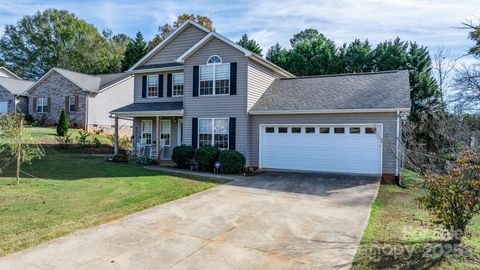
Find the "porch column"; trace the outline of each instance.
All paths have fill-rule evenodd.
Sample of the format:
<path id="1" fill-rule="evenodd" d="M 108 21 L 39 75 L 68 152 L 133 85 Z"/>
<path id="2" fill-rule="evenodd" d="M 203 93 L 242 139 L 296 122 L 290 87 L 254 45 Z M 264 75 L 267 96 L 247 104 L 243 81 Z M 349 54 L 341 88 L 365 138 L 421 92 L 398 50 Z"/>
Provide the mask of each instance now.
<path id="1" fill-rule="evenodd" d="M 160 119 L 158 115 L 156 118 L 156 146 L 157 160 L 160 160 L 160 129 L 159 125 L 160 121 Z"/>
<path id="2" fill-rule="evenodd" d="M 118 137 L 118 117 L 115 117 L 114 132 L 114 155 L 118 155 L 119 145 L 118 147 L 119 142 Z"/>

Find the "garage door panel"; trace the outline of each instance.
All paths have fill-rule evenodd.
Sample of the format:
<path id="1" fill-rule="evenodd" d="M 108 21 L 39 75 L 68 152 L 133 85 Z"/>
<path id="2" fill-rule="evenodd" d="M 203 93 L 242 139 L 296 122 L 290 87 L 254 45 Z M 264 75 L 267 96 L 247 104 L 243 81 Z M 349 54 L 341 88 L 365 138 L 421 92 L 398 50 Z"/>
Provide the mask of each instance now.
<path id="1" fill-rule="evenodd" d="M 0 113 L 7 113 L 8 111 L 8 102 L 6 101 L 0 101 Z"/>
<path id="2" fill-rule="evenodd" d="M 365 134 L 362 128 L 362 134 L 321 134 L 317 132 L 313 134 L 297 133 L 266 133 L 264 128 L 262 132 L 261 154 L 262 168 L 290 169 L 336 172 L 357 173 L 381 174 L 381 156 L 382 146 L 381 141 L 376 134 Z M 303 128 L 301 132 L 305 132 Z M 347 128 L 344 132 L 348 132 Z"/>

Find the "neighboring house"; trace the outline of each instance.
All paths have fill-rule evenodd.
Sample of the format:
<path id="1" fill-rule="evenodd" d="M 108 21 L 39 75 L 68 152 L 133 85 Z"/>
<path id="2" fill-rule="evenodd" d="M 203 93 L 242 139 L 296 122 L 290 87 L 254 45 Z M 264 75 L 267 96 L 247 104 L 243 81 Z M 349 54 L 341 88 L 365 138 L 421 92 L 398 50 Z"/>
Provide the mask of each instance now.
<path id="1" fill-rule="evenodd" d="M 111 111 L 114 117 L 129 117 L 134 119 L 134 146 L 136 152 L 160 156 L 160 160 L 170 160 L 173 147 L 183 144 L 199 147 L 210 144 L 220 149 L 234 149 L 246 156 L 248 166 L 266 169 L 284 169 L 348 173 L 376 174 L 392 180 L 400 174 L 400 163 L 397 158 L 402 118 L 410 109 L 408 72 L 402 71 L 324 76 L 297 77 L 243 48 L 214 31 L 209 30 L 192 21 L 188 21 L 183 24 L 130 69 L 134 76 L 134 103 Z"/>
<path id="2" fill-rule="evenodd" d="M 23 80 L 19 77 L 4 67 L 0 67 L 0 113 L 10 113 L 14 112 L 21 113 L 28 113 L 28 98 L 25 92 L 33 83 L 29 81 Z"/>
<path id="3" fill-rule="evenodd" d="M 43 122 L 47 125 L 55 125 L 58 121 L 62 109 L 65 109 L 71 126 L 81 128 L 88 130 L 102 130 L 106 132 L 113 132 L 114 119 L 110 118 L 109 112 L 113 109 L 129 104 L 133 101 L 133 78 L 131 74 L 124 73 L 96 75 L 89 75 L 58 68 L 53 68 L 27 90 L 29 97 L 29 113 L 38 121 Z M 132 124 L 131 120 L 120 120 L 122 133 L 130 133 Z"/>

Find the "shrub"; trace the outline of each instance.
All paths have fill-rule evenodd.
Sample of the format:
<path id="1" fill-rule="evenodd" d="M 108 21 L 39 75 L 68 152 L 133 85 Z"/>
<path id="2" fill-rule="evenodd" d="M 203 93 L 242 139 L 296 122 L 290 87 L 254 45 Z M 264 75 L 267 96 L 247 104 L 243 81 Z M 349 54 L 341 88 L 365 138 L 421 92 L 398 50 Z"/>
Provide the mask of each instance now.
<path id="1" fill-rule="evenodd" d="M 127 162 L 129 161 L 125 154 L 117 154 L 119 155 L 115 155 L 112 160 L 115 162 Z"/>
<path id="2" fill-rule="evenodd" d="M 34 124 L 35 120 L 32 115 L 29 114 L 25 114 L 24 119 L 27 124 L 30 125 Z"/>
<path id="3" fill-rule="evenodd" d="M 63 136 L 59 136 L 57 137 L 57 141 L 59 142 L 63 149 L 64 148 L 68 148 L 72 142 L 71 133 L 68 133 Z"/>
<path id="4" fill-rule="evenodd" d="M 213 170 L 214 164 L 217 160 L 219 154 L 219 150 L 216 148 L 212 146 L 205 146 L 199 148 L 195 150 L 194 159 L 197 163 L 199 169 L 204 171 L 209 170 Z"/>
<path id="5" fill-rule="evenodd" d="M 237 174 L 242 172 L 245 166 L 246 159 L 245 158 L 242 154 L 237 151 L 233 150 L 228 150 L 220 152 L 219 157 L 220 166 L 219 170 L 223 173 L 228 174 Z"/>
<path id="6" fill-rule="evenodd" d="M 102 145 L 101 141 L 97 138 L 95 137 L 93 140 L 93 144 L 98 147 L 100 147 Z"/>
<path id="7" fill-rule="evenodd" d="M 143 165 L 143 166 L 147 165 L 151 165 L 153 162 L 153 160 L 149 158 L 151 157 L 145 156 L 133 156 L 129 159 L 129 163 L 135 165 Z"/>
<path id="8" fill-rule="evenodd" d="M 78 144 L 83 145 L 88 143 L 88 138 L 90 135 L 91 134 L 85 131 L 80 131 L 78 132 L 80 136 L 77 136 L 77 138 Z"/>
<path id="9" fill-rule="evenodd" d="M 178 146 L 173 149 L 172 158 L 172 159 L 177 165 L 178 166 L 184 168 L 188 168 L 192 159 L 193 159 L 195 152 L 195 148 L 191 146 L 183 145 L 182 146 Z"/>
<path id="10" fill-rule="evenodd" d="M 69 124 L 65 110 L 66 109 L 62 109 L 59 120 L 57 126 L 57 135 L 60 136 L 64 136 L 68 133 L 69 125 Z"/>
<path id="11" fill-rule="evenodd" d="M 427 191 L 426 194 L 418 199 L 420 203 L 431 215 L 436 223 L 443 225 L 452 235 L 453 241 L 460 242 L 467 226 L 473 217 L 479 213 L 480 209 L 480 197 L 476 194 L 480 189 L 480 153 L 471 150 L 467 150 L 462 153 L 461 157 L 457 159 L 445 175 L 432 174 L 425 177 L 424 185 Z"/>

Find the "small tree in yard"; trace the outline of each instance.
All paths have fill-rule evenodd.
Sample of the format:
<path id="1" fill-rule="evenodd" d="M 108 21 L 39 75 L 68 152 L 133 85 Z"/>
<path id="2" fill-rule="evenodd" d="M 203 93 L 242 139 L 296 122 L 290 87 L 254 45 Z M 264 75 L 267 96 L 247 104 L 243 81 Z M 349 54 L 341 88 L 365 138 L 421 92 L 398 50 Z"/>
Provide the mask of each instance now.
<path id="1" fill-rule="evenodd" d="M 480 192 L 480 153 L 472 150 L 466 150 L 444 175 L 432 174 L 424 177 L 424 183 L 427 193 L 418 199 L 420 203 L 433 217 L 436 223 L 443 225 L 452 235 L 454 242 L 460 242 L 467 226 L 475 215 L 480 214 L 480 198 L 478 192 Z"/>
<path id="2" fill-rule="evenodd" d="M 10 164 L 14 162 L 16 163 L 16 183 L 18 184 L 20 179 L 21 165 L 25 163 L 29 163 L 34 159 L 44 156 L 43 148 L 32 138 L 24 124 L 24 120 L 22 116 L 17 114 L 6 115 L 0 116 L 0 157 L 1 161 L 0 166 L 0 173 L 1 169 L 6 167 Z"/>
<path id="3" fill-rule="evenodd" d="M 62 109 L 59 120 L 57 126 L 56 131 L 57 129 L 57 135 L 60 136 L 64 136 L 68 133 L 69 125 L 68 119 L 66 114 L 65 109 Z"/>

